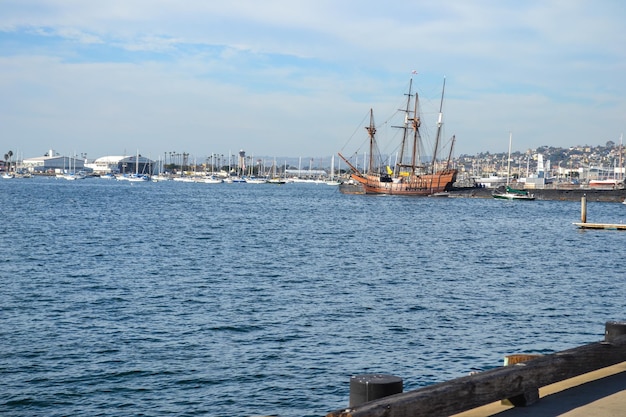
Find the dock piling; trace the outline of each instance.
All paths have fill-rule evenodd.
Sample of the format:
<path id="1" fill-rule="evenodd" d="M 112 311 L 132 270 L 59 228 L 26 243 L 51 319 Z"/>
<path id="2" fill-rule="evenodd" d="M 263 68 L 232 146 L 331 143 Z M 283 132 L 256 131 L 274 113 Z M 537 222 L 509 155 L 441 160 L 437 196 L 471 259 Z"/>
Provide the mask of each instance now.
<path id="1" fill-rule="evenodd" d="M 350 391 L 349 406 L 353 407 L 371 401 L 395 394 L 402 393 L 403 389 L 403 382 L 402 378 L 393 375 L 377 374 L 364 374 L 350 377 Z"/>
<path id="2" fill-rule="evenodd" d="M 531 386 L 526 388 L 521 394 L 505 399 L 501 400 L 502 405 L 510 405 L 519 407 L 523 407 L 531 405 L 539 400 L 539 387 L 535 386 Z M 538 354 L 514 354 L 505 356 L 504 361 L 504 366 L 510 366 L 538 358 L 542 356 Z"/>
<path id="3" fill-rule="evenodd" d="M 586 194 L 584 194 L 581 198 L 581 223 L 586 223 L 587 217 L 587 207 Z"/>
<path id="4" fill-rule="evenodd" d="M 626 335 L 626 321 L 608 321 L 605 325 L 605 342 L 609 343 L 613 343 L 616 339 L 622 336 Z"/>

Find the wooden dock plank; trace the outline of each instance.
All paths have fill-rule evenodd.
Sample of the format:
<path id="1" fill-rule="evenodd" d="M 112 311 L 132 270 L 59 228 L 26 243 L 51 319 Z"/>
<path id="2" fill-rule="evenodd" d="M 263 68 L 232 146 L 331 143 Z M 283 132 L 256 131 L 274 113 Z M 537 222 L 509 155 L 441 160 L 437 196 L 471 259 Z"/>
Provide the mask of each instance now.
<path id="1" fill-rule="evenodd" d="M 626 224 L 617 224 L 595 223 L 572 223 L 575 225 L 579 228 L 584 229 L 596 229 L 617 230 L 626 230 Z"/>
<path id="2" fill-rule="evenodd" d="M 356 406 L 331 412 L 325 417 L 418 417 L 422 416 L 441 417 L 453 415 L 500 400 L 517 396 L 545 386 L 623 362 L 626 358 L 626 335 L 621 335 L 609 341 L 594 343 L 544 356 L 511 366 L 502 367 L 403 393 L 390 396 Z"/>

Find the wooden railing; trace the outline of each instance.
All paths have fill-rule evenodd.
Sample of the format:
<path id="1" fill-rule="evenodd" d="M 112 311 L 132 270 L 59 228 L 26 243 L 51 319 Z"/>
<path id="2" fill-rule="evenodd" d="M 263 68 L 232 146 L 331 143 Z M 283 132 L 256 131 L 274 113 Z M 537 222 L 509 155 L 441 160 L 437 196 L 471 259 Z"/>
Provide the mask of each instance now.
<path id="1" fill-rule="evenodd" d="M 505 366 L 407 392 L 393 395 L 348 408 L 330 412 L 326 417 L 412 417 L 425 416 L 432 417 L 453 415 L 494 402 L 507 399 L 515 406 L 530 405 L 539 399 L 538 388 L 626 361 L 626 322 L 607 322 L 605 328 L 605 337 L 602 341 L 547 355 L 509 366 Z"/>

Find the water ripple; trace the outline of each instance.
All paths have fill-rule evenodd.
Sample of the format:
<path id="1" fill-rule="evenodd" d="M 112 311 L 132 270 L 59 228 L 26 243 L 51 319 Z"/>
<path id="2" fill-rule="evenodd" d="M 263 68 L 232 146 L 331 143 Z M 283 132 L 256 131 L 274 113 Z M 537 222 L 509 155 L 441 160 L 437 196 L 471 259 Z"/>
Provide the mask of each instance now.
<path id="1" fill-rule="evenodd" d="M 520 352 L 547 353 L 602 339 L 604 321 L 623 319 L 625 285 L 617 264 L 626 234 L 578 232 L 570 223 L 579 217 L 579 203 L 537 201 L 532 205 L 501 204 L 490 200 L 381 198 L 342 195 L 332 188 L 292 184 L 282 187 L 219 186 L 208 188 L 194 184 L 160 183 L 133 187 L 91 179 L 77 183 L 33 178 L 32 181 L 2 181 L 5 247 L 0 255 L 2 285 L 0 332 L 0 414 L 10 416 L 35 415 L 230 415 L 316 416 L 347 405 L 350 375 L 377 371 L 402 376 L 407 390 L 501 365 L 504 355 Z M 621 206 L 597 203 L 588 208 L 595 221 L 619 221 Z"/>

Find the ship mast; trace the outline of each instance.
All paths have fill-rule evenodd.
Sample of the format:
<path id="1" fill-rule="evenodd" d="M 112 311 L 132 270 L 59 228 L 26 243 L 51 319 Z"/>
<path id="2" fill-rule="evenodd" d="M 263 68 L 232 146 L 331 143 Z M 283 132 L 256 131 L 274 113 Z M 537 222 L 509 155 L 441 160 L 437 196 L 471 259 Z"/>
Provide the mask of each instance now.
<path id="1" fill-rule="evenodd" d="M 434 149 L 433 151 L 432 170 L 433 175 L 436 170 L 436 166 L 438 150 L 441 135 L 442 125 L 442 120 L 443 116 L 442 109 L 444 96 L 445 86 L 445 76 L 444 78 L 442 92 L 441 96 L 439 112 L 437 126 L 437 131 Z"/>
<path id="2" fill-rule="evenodd" d="M 368 165 L 363 168 L 365 174 L 373 174 L 375 162 L 374 155 L 376 154 L 376 150 L 377 146 L 375 138 L 376 130 L 373 113 L 373 109 L 370 109 L 370 119 L 369 126 L 364 127 L 367 130 L 370 141 L 369 146 L 369 158 Z M 353 164 L 340 152 L 338 152 L 338 156 L 345 162 L 354 173 L 358 175 L 362 175 L 361 171 Z M 363 164 L 365 165 L 365 159 Z"/>
<path id="3" fill-rule="evenodd" d="M 402 110 L 405 114 L 404 122 L 403 126 L 395 126 L 403 129 L 403 135 L 400 149 L 400 153 L 398 161 L 396 164 L 394 174 L 396 177 L 400 175 L 400 169 L 404 164 L 404 155 L 406 144 L 408 128 L 409 117 L 410 111 L 410 102 L 412 94 L 412 77 L 410 81 L 408 94 L 406 94 L 407 98 L 406 109 L 400 109 L 401 112 Z"/>
<path id="4" fill-rule="evenodd" d="M 418 108 L 419 104 L 418 99 L 418 94 L 416 91 L 415 96 L 414 117 L 412 118 L 412 122 L 414 131 L 413 142 L 412 158 L 411 165 L 411 171 L 413 175 L 416 174 L 416 168 L 420 162 L 419 143 L 420 142 L 419 129 L 421 122 L 419 116 Z"/>
<path id="5" fill-rule="evenodd" d="M 506 181 L 507 191 L 508 193 L 508 189 L 510 182 L 510 172 L 511 154 L 512 134 L 510 131 L 509 140 L 508 156 L 507 163 L 507 177 Z"/>
<path id="6" fill-rule="evenodd" d="M 370 121 L 369 126 L 365 127 L 368 133 L 370 139 L 369 160 L 369 165 L 366 173 L 372 174 L 374 171 L 374 160 L 375 142 L 375 138 L 376 128 L 374 122 L 373 109 L 370 109 Z"/>
<path id="7" fill-rule="evenodd" d="M 454 134 L 451 139 L 451 143 L 449 152 L 446 165 L 446 170 L 450 169 L 450 164 L 454 147 L 456 139 Z"/>
<path id="8" fill-rule="evenodd" d="M 624 171 L 622 171 L 622 138 L 623 134 L 621 135 L 619 135 L 619 178 L 622 182 L 624 179 Z"/>

